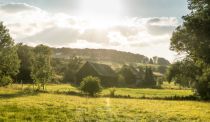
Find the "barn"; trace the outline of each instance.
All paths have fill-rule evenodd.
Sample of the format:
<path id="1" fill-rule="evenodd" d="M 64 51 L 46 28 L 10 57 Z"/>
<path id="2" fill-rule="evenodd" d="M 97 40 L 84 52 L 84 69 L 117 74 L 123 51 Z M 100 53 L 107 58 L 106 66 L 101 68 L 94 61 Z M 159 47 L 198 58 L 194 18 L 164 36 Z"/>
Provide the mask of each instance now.
<path id="1" fill-rule="evenodd" d="M 86 62 L 80 69 L 77 73 L 76 76 L 77 81 L 81 82 L 83 78 L 87 77 L 88 76 L 94 76 L 100 78 L 101 82 L 102 85 L 105 86 L 113 86 L 117 81 L 117 75 L 113 69 L 109 66 L 104 64 L 100 64 L 91 62 Z"/>

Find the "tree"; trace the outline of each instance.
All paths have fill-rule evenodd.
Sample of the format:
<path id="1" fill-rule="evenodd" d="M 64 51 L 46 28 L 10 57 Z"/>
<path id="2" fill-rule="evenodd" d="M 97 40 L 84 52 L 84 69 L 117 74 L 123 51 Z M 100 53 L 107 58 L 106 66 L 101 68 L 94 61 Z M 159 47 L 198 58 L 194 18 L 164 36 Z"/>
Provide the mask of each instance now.
<path id="1" fill-rule="evenodd" d="M 167 79 L 169 82 L 174 81 L 176 83 L 182 85 L 180 86 L 188 87 L 192 87 L 196 81 L 196 76 L 201 73 L 201 69 L 195 65 L 193 61 L 189 59 L 185 58 L 187 59 L 185 59 L 181 61 L 175 62 L 177 63 L 172 64 L 168 70 L 167 75 L 166 74 Z"/>
<path id="2" fill-rule="evenodd" d="M 6 82 L 2 80 L 5 79 L 9 79 L 13 78 L 14 79 L 16 75 L 19 71 L 20 64 L 20 60 L 18 58 L 16 45 L 15 47 L 13 39 L 10 37 L 9 30 L 2 24 L 4 23 L 0 22 L 0 80 L 1 78 L 0 82 Z M 10 82 L 12 80 L 6 80 Z"/>
<path id="3" fill-rule="evenodd" d="M 120 70 L 120 74 L 122 74 L 122 77 L 123 75 L 125 81 L 127 85 L 132 85 L 136 83 L 136 77 L 133 73 L 131 67 L 131 66 L 124 65 Z"/>
<path id="4" fill-rule="evenodd" d="M 75 79 L 76 75 L 76 73 L 81 65 L 82 63 L 82 59 L 78 57 L 74 56 L 70 59 L 69 58 L 69 62 L 67 67 L 64 73 L 64 79 L 62 79 L 66 82 L 70 82 L 75 83 L 76 79 L 75 81 L 76 77 Z"/>
<path id="5" fill-rule="evenodd" d="M 102 90 L 102 88 L 100 82 L 101 82 L 99 78 L 91 76 L 88 76 L 84 78 L 80 84 L 80 90 L 84 92 L 89 94 L 91 96 L 96 96 L 94 95 Z"/>
<path id="6" fill-rule="evenodd" d="M 160 65 L 162 66 L 158 66 L 157 71 L 163 74 L 165 74 L 167 70 L 167 66 L 166 66 Z"/>
<path id="7" fill-rule="evenodd" d="M 198 94 L 203 98 L 210 98 L 210 81 L 208 80 L 210 76 L 209 68 L 210 64 L 210 57 L 209 53 L 210 53 L 210 23 L 210 4 L 209 0 L 188 0 L 189 5 L 188 6 L 188 7 L 191 12 L 191 13 L 185 16 L 183 16 L 184 24 L 176 28 L 176 30 L 173 34 L 171 40 L 171 49 L 178 52 L 179 53 L 184 53 L 189 58 L 193 61 L 194 65 L 196 65 L 202 71 L 198 74 L 196 74 L 196 78 L 193 80 L 195 84 L 195 88 Z M 192 72 L 196 72 L 191 70 L 187 70 L 188 73 Z M 187 75 L 184 73 L 180 74 L 183 75 Z"/>
<path id="8" fill-rule="evenodd" d="M 150 57 L 149 64 L 154 64 L 152 57 L 151 59 Z"/>
<path id="9" fill-rule="evenodd" d="M 32 69 L 31 76 L 34 81 L 34 82 L 38 87 L 36 88 L 40 89 L 40 87 L 42 87 L 44 91 L 46 83 L 50 81 L 52 77 L 52 73 L 51 60 L 51 52 L 50 48 L 44 45 L 39 45 L 35 47 L 33 51 L 34 53 L 34 55 L 32 61 Z"/>
<path id="10" fill-rule="evenodd" d="M 17 54 L 18 52 L 18 56 L 21 62 L 20 65 L 19 73 L 17 75 L 17 79 L 19 82 L 28 83 L 32 83 L 32 79 L 30 73 L 31 75 L 32 60 L 33 56 L 32 47 L 26 46 L 28 45 L 22 45 L 24 44 L 20 43 L 16 46 L 18 47 Z"/>
<path id="11" fill-rule="evenodd" d="M 146 67 L 144 81 L 142 84 L 144 87 L 155 87 L 156 85 L 156 81 L 155 81 L 153 73 L 151 68 L 149 67 L 150 68 Z"/>
<path id="12" fill-rule="evenodd" d="M 10 76 L 2 76 L 0 79 L 0 88 L 2 86 L 6 86 L 12 83 L 12 80 Z"/>
<path id="13" fill-rule="evenodd" d="M 173 34 L 172 38 L 171 39 L 171 49 L 176 51 L 180 53 L 183 52 L 184 52 L 188 55 L 189 55 L 195 60 L 201 59 L 202 60 L 206 63 L 209 64 L 210 62 L 210 57 L 209 53 L 210 47 L 209 48 L 210 42 L 210 5 L 209 0 L 188 0 L 189 5 L 188 7 L 191 11 L 191 13 L 183 17 L 184 22 L 182 26 L 179 26 Z"/>

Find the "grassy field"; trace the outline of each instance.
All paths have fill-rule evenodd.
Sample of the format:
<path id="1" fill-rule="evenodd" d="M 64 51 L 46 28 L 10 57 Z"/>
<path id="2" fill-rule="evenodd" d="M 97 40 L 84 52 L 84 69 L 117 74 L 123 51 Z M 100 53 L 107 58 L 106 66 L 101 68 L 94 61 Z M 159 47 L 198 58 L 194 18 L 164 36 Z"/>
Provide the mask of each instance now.
<path id="1" fill-rule="evenodd" d="M 114 98 L 103 97 L 95 98 L 91 98 L 75 96 L 63 94 L 55 94 L 55 91 L 65 91 L 77 91 L 77 89 L 69 85 L 51 85 L 47 86 L 48 93 L 27 93 L 20 90 L 21 86 L 19 85 L 14 85 L 7 88 L 0 88 L 0 121 L 45 121 L 87 121 L 108 121 L 106 122 L 115 121 L 154 121 L 203 121 L 205 122 L 210 121 L 210 102 L 194 101 L 183 101 L 161 100 L 134 99 Z M 148 89 L 136 89 L 120 88 L 116 88 L 116 94 L 128 94 L 132 96 L 148 95 L 155 96 L 165 96 L 176 95 L 187 96 L 193 94 L 190 90 Z M 109 89 L 105 89 L 100 95 L 108 94 Z M 24 85 L 25 89 L 30 86 Z"/>
<path id="2" fill-rule="evenodd" d="M 181 97 L 193 95 L 193 94 L 192 90 L 188 89 L 179 89 L 173 84 L 169 86 L 170 85 L 166 83 L 165 82 L 164 87 L 167 87 L 163 89 L 146 89 L 140 88 L 142 89 L 126 88 L 113 88 L 116 90 L 115 93 L 116 96 L 129 96 L 133 98 L 139 98 L 143 96 L 149 98 L 158 97 L 160 98 L 177 96 Z M 47 85 L 46 90 L 47 91 L 51 93 L 65 93 L 67 94 L 71 92 L 74 92 L 79 94 L 80 92 L 78 89 L 68 84 L 49 84 L 51 85 Z M 110 89 L 114 89 L 112 88 L 106 88 L 98 95 L 101 96 L 109 96 L 110 92 Z M 20 85 L 18 85 L 16 84 L 11 87 L 14 89 L 20 89 L 23 87 Z M 27 84 L 23 86 L 24 89 L 27 88 L 32 88 L 32 85 Z M 170 87 L 171 89 L 168 88 Z"/>

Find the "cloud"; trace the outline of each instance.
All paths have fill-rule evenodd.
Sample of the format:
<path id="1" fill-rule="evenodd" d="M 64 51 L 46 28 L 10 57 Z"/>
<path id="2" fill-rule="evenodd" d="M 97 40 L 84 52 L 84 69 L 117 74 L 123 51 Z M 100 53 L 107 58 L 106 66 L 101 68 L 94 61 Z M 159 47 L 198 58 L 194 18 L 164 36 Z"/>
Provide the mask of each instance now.
<path id="1" fill-rule="evenodd" d="M 68 43 L 76 42 L 80 37 L 80 32 L 76 29 L 71 28 L 67 28 L 53 27 L 54 28 L 49 28 L 42 31 L 32 36 L 27 37 L 22 40 L 25 43 L 31 42 L 32 41 L 34 43 L 40 44 L 42 43 L 47 44 L 51 46 L 64 46 L 70 44 Z"/>
<path id="2" fill-rule="evenodd" d="M 21 3 L 12 3 L 8 4 L 5 4 L 0 6 L 0 11 L 3 11 L 8 13 L 13 14 L 20 12 L 29 11 L 39 10 L 37 7 L 31 6 L 27 4 Z"/>
<path id="3" fill-rule="evenodd" d="M 149 56 L 155 55 L 160 56 L 166 55 L 165 52 L 157 52 L 158 48 L 164 47 L 168 47 L 164 51 L 168 50 L 169 55 L 169 42 L 171 34 L 174 29 L 178 24 L 177 18 L 173 17 L 153 17 L 143 18 L 139 17 L 129 18 L 122 18 L 115 23 L 110 26 L 103 26 L 107 24 L 106 21 L 95 20 L 93 23 L 91 20 L 69 15 L 64 13 L 50 13 L 46 11 L 36 7 L 27 4 L 17 3 L 12 4 L 5 4 L 0 6 L 0 20 L 4 21 L 6 25 L 9 29 L 12 36 L 17 42 L 22 42 L 33 46 L 42 43 L 51 46 L 59 47 L 66 46 L 64 47 L 97 48 L 103 48 L 114 49 L 139 53 Z M 102 27 L 97 27 L 93 26 L 94 22 L 99 22 L 96 24 L 103 25 Z M 153 54 L 149 52 L 149 50 L 153 50 Z"/>
<path id="4" fill-rule="evenodd" d="M 155 35 L 171 34 L 175 28 L 176 28 L 178 24 L 178 20 L 177 19 L 172 17 L 173 18 L 169 18 L 163 17 L 161 18 L 152 18 L 147 21 L 147 29 L 150 34 Z"/>
<path id="5" fill-rule="evenodd" d="M 90 42 L 103 43 L 108 43 L 109 41 L 108 35 L 109 31 L 105 29 L 86 29 L 83 33 L 82 35 L 81 33 L 81 38 L 82 40 L 86 40 Z"/>
<path id="6" fill-rule="evenodd" d="M 149 33 L 153 35 L 158 35 L 169 34 L 173 32 L 173 30 L 177 27 L 173 26 L 162 26 L 152 25 L 148 25 L 147 28 Z"/>

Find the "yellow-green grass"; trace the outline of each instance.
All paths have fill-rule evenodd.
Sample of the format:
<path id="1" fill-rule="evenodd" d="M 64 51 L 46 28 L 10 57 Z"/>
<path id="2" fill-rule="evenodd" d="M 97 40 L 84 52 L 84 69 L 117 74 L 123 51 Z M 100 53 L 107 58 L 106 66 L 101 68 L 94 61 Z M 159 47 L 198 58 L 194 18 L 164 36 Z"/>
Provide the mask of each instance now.
<path id="1" fill-rule="evenodd" d="M 156 98 L 173 97 L 175 96 L 180 97 L 184 97 L 193 95 L 193 92 L 190 90 L 178 90 L 162 89 L 140 89 L 124 88 L 116 88 L 115 95 L 124 96 L 128 96 L 136 98 L 143 97 L 152 98 Z M 101 93 L 106 95 L 110 94 L 110 89 L 106 89 Z"/>
<path id="2" fill-rule="evenodd" d="M 61 94 L 43 93 L 36 94 L 28 93 L 24 93 L 20 90 L 16 90 L 10 87 L 11 88 L 0 88 L 0 121 L 50 121 L 50 122 L 57 121 L 62 121 L 60 122 L 69 121 L 99 121 L 106 122 L 117 121 L 121 122 L 123 121 L 127 122 L 134 121 L 134 122 L 141 121 L 185 121 L 189 122 L 194 121 L 202 121 L 206 122 L 210 121 L 210 103 L 206 102 L 190 101 L 178 101 L 156 100 L 128 99 L 106 98 L 90 98 L 74 96 Z"/>
<path id="3" fill-rule="evenodd" d="M 157 89 L 135 88 L 137 89 L 131 88 L 113 88 L 116 90 L 115 93 L 116 96 L 128 96 L 134 98 L 138 98 L 143 97 L 152 98 L 156 97 L 155 98 L 173 97 L 175 96 L 180 97 L 184 97 L 193 95 L 193 93 L 191 89 Z M 50 84 L 46 86 L 46 91 L 50 92 L 51 93 L 67 93 L 71 92 L 80 93 L 80 92 L 78 89 L 78 88 L 71 86 L 73 85 L 67 84 Z M 110 89 L 114 89 L 112 88 L 106 88 L 102 90 L 102 92 L 98 95 L 101 96 L 109 96 L 110 92 Z M 11 87 L 15 89 L 21 89 L 22 87 L 21 85 L 15 84 L 11 86 Z M 32 88 L 32 85 L 28 84 L 24 85 L 23 84 L 23 88 L 28 88 L 26 87 Z"/>

